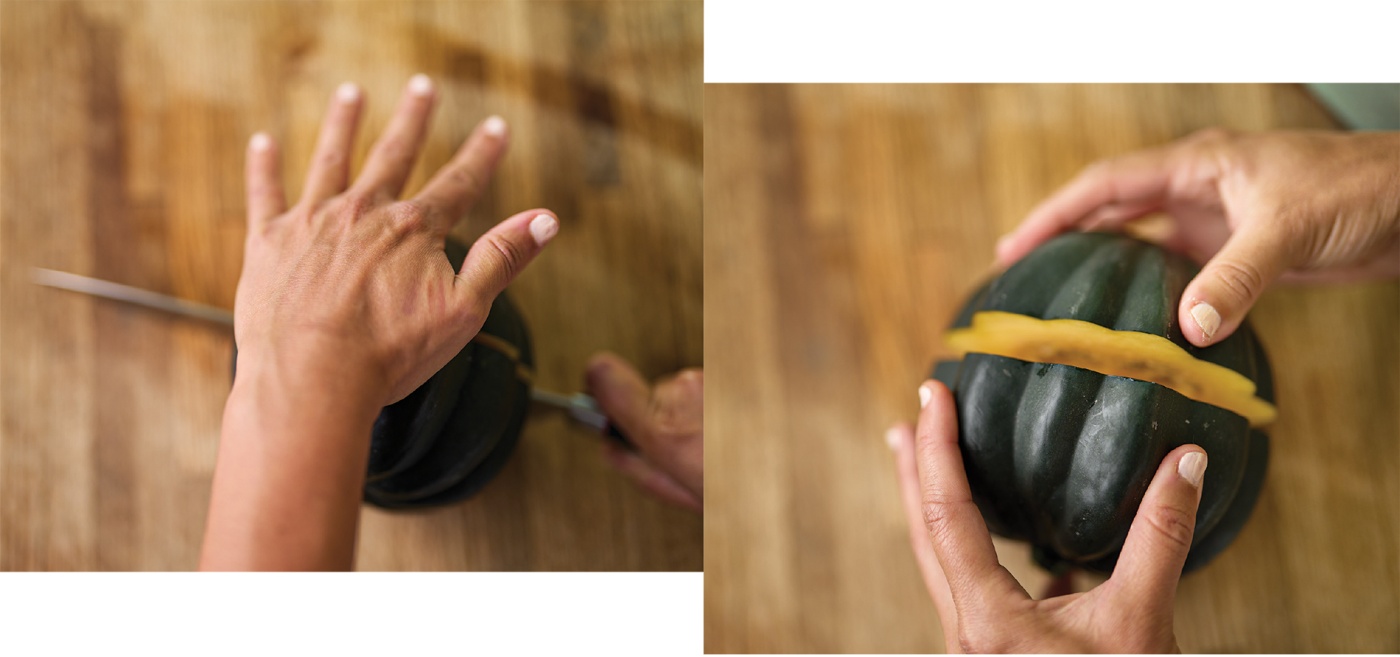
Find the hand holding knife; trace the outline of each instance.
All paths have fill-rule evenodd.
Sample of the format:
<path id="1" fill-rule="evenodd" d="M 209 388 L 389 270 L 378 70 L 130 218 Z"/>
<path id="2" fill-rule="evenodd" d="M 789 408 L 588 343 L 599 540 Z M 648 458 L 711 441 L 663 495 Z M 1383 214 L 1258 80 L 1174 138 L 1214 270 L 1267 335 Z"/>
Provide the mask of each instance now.
<path id="1" fill-rule="evenodd" d="M 608 450 L 608 458 L 615 468 L 661 499 L 698 511 L 702 508 L 702 460 L 699 440 L 663 461 L 653 461 L 636 450 L 635 446 L 601 411 L 595 399 L 584 393 L 568 395 L 531 387 L 531 400 L 566 410 L 574 420 L 604 433 L 615 442 L 616 447 Z M 142 289 L 69 273 L 35 268 L 33 273 L 34 283 L 146 307 L 229 327 L 233 327 L 233 314 L 228 310 L 196 303 Z M 694 426 L 694 435 L 700 435 L 700 409 L 701 391 L 698 370 L 686 374 L 687 378 L 675 377 L 659 382 L 654 390 L 627 364 L 613 355 L 602 362 L 611 362 L 613 370 L 631 372 L 622 379 L 633 378 L 634 393 L 660 394 L 665 403 L 690 410 L 684 414 Z M 590 373 L 595 364 L 590 362 Z"/>

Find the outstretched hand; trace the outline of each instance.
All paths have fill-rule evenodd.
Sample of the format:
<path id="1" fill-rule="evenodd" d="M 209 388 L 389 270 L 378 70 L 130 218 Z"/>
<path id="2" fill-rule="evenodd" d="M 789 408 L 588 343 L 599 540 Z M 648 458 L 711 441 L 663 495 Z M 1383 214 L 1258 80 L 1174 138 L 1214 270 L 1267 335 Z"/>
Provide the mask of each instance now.
<path id="1" fill-rule="evenodd" d="M 377 405 L 383 406 L 403 398 L 451 360 L 480 329 L 494 299 L 558 231 L 557 221 L 547 210 L 530 210 L 508 217 L 474 242 L 460 271 L 454 271 L 444 252 L 445 237 L 482 194 L 508 144 L 508 126 L 499 116 L 480 123 L 458 152 L 413 198 L 398 200 L 426 138 L 428 123 L 437 95 L 430 80 L 420 74 L 409 83 L 387 128 L 370 151 L 360 175 L 351 184 L 349 170 L 355 133 L 362 112 L 363 94 L 352 84 L 341 85 L 327 111 L 300 200 L 289 209 L 283 192 L 277 147 L 265 133 L 253 136 L 247 160 L 248 228 L 244 265 L 235 298 L 235 330 L 242 374 L 245 360 L 322 359 L 351 367 L 377 385 Z"/>
<path id="2" fill-rule="evenodd" d="M 943 626 L 948 652 L 1109 652 L 1130 653 L 1179 651 L 1173 628 L 1173 606 L 1179 578 L 1191 544 L 1206 461 L 1205 452 L 1191 444 L 1170 452 L 1161 464 L 1139 508 L 1112 576 L 1103 584 L 1087 592 L 1034 600 L 999 562 L 988 529 L 972 499 L 958 443 L 957 417 L 952 395 L 943 384 L 928 380 L 919 389 L 922 407 L 916 431 L 907 424 L 896 425 L 886 434 L 895 459 L 913 550 Z"/>
<path id="3" fill-rule="evenodd" d="M 475 241 L 459 271 L 453 269 L 444 250 L 447 234 L 479 197 L 508 146 L 508 127 L 498 116 L 481 122 L 455 155 L 413 198 L 398 200 L 424 142 L 437 93 L 427 76 L 415 76 L 405 89 L 392 118 L 352 184 L 349 173 L 354 138 L 364 99 L 355 85 L 342 85 L 329 104 L 300 200 L 289 208 L 283 189 L 277 145 L 267 134 L 254 135 L 247 150 L 248 233 L 235 304 L 235 336 L 238 348 L 237 376 L 226 405 L 201 564 L 204 569 L 350 569 L 354 562 L 355 538 L 373 421 L 381 408 L 406 396 L 447 363 L 481 329 L 494 299 L 559 230 L 556 218 L 545 210 L 530 210 L 505 219 Z"/>

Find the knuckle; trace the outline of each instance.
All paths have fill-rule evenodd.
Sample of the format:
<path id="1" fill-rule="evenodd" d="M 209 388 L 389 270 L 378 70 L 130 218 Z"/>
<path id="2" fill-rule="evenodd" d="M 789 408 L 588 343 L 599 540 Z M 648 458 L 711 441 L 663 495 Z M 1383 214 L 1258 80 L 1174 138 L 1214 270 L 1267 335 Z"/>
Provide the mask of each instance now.
<path id="1" fill-rule="evenodd" d="M 473 198 L 480 195 L 484 189 L 484 182 L 476 173 L 466 166 L 458 166 L 453 169 L 449 176 L 451 184 L 469 196 Z"/>
<path id="2" fill-rule="evenodd" d="M 339 149 L 332 148 L 324 150 L 318 152 L 315 157 L 314 164 L 319 168 L 327 170 L 333 170 L 343 167 L 348 163 L 348 159 L 345 153 Z"/>
<path id="3" fill-rule="evenodd" d="M 1237 305 L 1242 306 L 1259 294 L 1263 289 L 1265 282 L 1265 277 L 1259 268 L 1247 262 L 1232 260 L 1221 260 L 1215 263 L 1214 272 L 1216 278 L 1227 292 L 1232 295 Z"/>
<path id="4" fill-rule="evenodd" d="M 936 496 L 926 494 L 921 506 L 921 511 L 924 524 L 931 535 L 937 540 L 948 532 L 952 519 L 952 514 L 949 504 Z"/>
<path id="5" fill-rule="evenodd" d="M 1183 549 L 1189 549 L 1194 532 L 1194 520 L 1191 514 L 1179 508 L 1168 506 L 1158 506 L 1147 511 L 1144 518 L 1147 524 L 1160 539 L 1173 547 Z"/>
<path id="6" fill-rule="evenodd" d="M 1237 158 L 1232 155 L 1237 151 L 1236 143 L 1239 138 L 1239 133 L 1229 129 L 1218 127 L 1210 127 L 1195 131 L 1182 140 L 1174 147 L 1167 148 L 1176 168 L 1193 172 L 1188 178 L 1199 179 L 1221 174 L 1226 171 L 1238 168 Z"/>
<path id="7" fill-rule="evenodd" d="M 414 152 L 411 144 L 408 140 L 398 137 L 391 137 L 382 142 L 378 149 L 378 155 L 383 158 L 396 162 L 410 158 Z"/>
<path id="8" fill-rule="evenodd" d="M 502 278 L 502 283 L 514 279 L 526 260 L 527 252 L 517 243 L 498 234 L 488 234 L 483 237 L 490 253 L 494 254 L 497 262 L 497 268 Z"/>
<path id="9" fill-rule="evenodd" d="M 408 234 L 422 232 L 429 226 L 429 211 L 421 202 L 411 200 L 395 203 L 389 207 L 389 214 L 392 225 L 400 234 Z"/>
<path id="10" fill-rule="evenodd" d="M 339 210 L 338 214 L 342 214 L 352 219 L 357 219 L 368 213 L 374 207 L 374 200 L 367 194 L 357 190 L 351 190 L 346 192 L 339 197 Z"/>
<path id="11" fill-rule="evenodd" d="M 657 396 L 653 396 L 653 402 L 651 406 L 651 429 L 654 437 L 658 443 L 670 446 L 678 450 L 686 448 L 699 440 L 701 434 L 693 413 L 689 412 L 683 405 L 671 403 L 657 403 Z"/>

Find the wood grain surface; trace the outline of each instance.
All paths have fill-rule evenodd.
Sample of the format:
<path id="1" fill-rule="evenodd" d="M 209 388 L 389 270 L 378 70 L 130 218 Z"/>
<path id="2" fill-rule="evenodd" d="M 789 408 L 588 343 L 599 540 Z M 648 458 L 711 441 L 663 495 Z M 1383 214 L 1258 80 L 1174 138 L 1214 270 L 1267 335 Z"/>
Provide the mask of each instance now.
<path id="1" fill-rule="evenodd" d="M 597 349 L 615 350 L 653 378 L 701 362 L 701 104 L 701 4 L 629 2 L 5 2 L 0 7 L 0 153 L 0 382 L 0 570 L 175 570 L 194 567 L 205 516 L 222 406 L 229 387 L 231 335 L 208 325 L 33 286 L 28 269 L 38 266 L 91 275 L 228 308 L 233 304 L 244 239 L 243 151 L 253 131 L 266 128 L 283 144 L 288 192 L 296 198 L 324 108 L 338 82 L 360 82 L 370 99 L 355 161 L 360 162 L 409 76 L 431 74 L 442 92 L 429 143 L 407 189 L 411 192 L 443 164 L 478 121 L 496 112 L 512 123 L 513 147 L 484 198 L 454 233 L 468 241 L 514 211 L 551 207 L 561 219 L 561 235 L 510 289 L 534 334 L 539 385 L 566 393 L 581 389 L 584 362 Z M 479 496 L 459 505 L 416 514 L 364 510 L 357 561 L 361 569 L 624 570 L 697 570 L 701 567 L 702 519 L 655 502 L 607 467 L 595 436 L 550 410 L 535 410 L 510 465 Z"/>
<path id="2" fill-rule="evenodd" d="M 716 652 L 898 652 L 943 650 L 939 624 L 910 549 L 884 429 L 917 411 L 916 390 L 940 348 L 940 335 L 966 294 L 991 271 L 994 243 L 1038 202 L 1093 160 L 1161 143 L 1213 125 L 1242 129 L 1333 127 L 1332 119 L 1298 86 L 728 86 L 707 85 L 705 101 L 705 328 L 707 379 L 706 650 Z M 1387 282 L 1315 288 L 1273 288 L 1251 314 L 1274 364 L 1280 413 L 1266 489 L 1243 535 L 1218 560 L 1181 582 L 1175 625 L 1183 650 L 1214 652 L 1396 652 L 1400 645 L 1400 284 Z M 1031 564 L 1026 546 L 997 540 L 1001 560 L 1031 592 L 1041 592 L 1048 578 Z"/>

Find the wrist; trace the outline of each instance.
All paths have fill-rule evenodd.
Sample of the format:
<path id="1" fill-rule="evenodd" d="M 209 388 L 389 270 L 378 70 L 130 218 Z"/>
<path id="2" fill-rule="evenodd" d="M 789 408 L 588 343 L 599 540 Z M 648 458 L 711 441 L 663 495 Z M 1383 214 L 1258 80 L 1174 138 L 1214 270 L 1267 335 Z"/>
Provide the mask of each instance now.
<path id="1" fill-rule="evenodd" d="M 295 408 L 310 403 L 315 407 L 355 415 L 354 410 L 372 411 L 371 419 L 386 403 L 388 385 L 380 367 L 369 358 L 357 357 L 357 349 L 340 347 L 323 343 L 238 346 L 236 352 L 235 375 L 231 397 L 250 398 L 270 397 L 269 401 L 283 400 Z"/>
<path id="2" fill-rule="evenodd" d="M 373 424 L 384 404 L 384 395 L 371 369 L 349 358 L 339 360 L 318 356 L 306 350 L 275 353 L 239 349 L 234 382 L 225 406 L 222 431 L 225 441 L 233 443 L 263 443 L 256 450 L 269 459 L 288 449 L 341 458 L 367 451 Z"/>
<path id="3" fill-rule="evenodd" d="M 352 567 L 354 539 L 373 423 L 381 408 L 382 396 L 367 380 L 361 365 L 347 361 L 304 360 L 298 357 L 272 358 L 267 354 L 249 350 L 239 351 L 235 383 L 226 404 L 202 562 L 203 568 L 301 570 Z"/>

